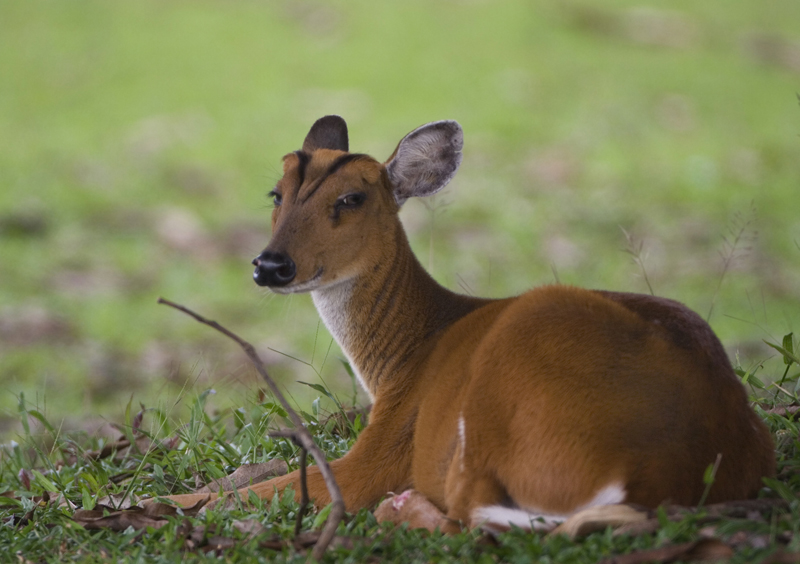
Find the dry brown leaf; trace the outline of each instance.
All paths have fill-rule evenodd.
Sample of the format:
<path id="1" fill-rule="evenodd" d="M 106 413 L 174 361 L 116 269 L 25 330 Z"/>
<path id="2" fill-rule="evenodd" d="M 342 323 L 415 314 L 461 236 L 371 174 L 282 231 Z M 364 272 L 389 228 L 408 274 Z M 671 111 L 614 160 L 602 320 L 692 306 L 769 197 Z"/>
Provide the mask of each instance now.
<path id="1" fill-rule="evenodd" d="M 135 512 L 130 510 L 116 511 L 109 513 L 102 510 L 93 509 L 95 510 L 77 510 L 73 515 L 73 520 L 80 524 L 85 528 L 90 530 L 107 528 L 119 532 L 124 531 L 130 527 L 137 529 L 143 529 L 150 527 L 157 529 L 168 523 L 166 519 L 153 518 L 145 515 L 141 512 Z"/>
<path id="2" fill-rule="evenodd" d="M 701 511 L 710 517 L 727 517 L 753 519 L 756 513 L 770 512 L 774 509 L 787 508 L 788 506 L 787 501 L 780 499 L 753 499 L 749 500 L 739 500 L 724 502 L 708 505 L 700 509 L 675 506 L 671 506 L 667 509 L 673 509 L 679 514 L 684 515 Z"/>
<path id="3" fill-rule="evenodd" d="M 260 542 L 258 546 L 261 548 L 276 551 L 282 551 L 286 547 L 288 547 L 291 543 L 285 539 L 276 535 L 274 535 L 268 539 Z"/>
<path id="4" fill-rule="evenodd" d="M 788 508 L 788 504 L 784 500 L 778 499 L 752 499 L 718 503 L 699 508 L 670 505 L 661 507 L 670 521 L 679 521 L 690 515 L 697 514 L 700 510 L 706 515 L 698 522 L 714 522 L 722 518 L 736 518 L 759 521 L 764 521 L 763 513 L 768 513 L 776 509 Z M 661 525 L 659 519 L 655 517 L 653 512 L 649 512 L 649 519 L 623 525 L 613 532 L 614 536 L 625 535 L 635 536 L 645 534 L 651 534 L 660 529 Z"/>
<path id="5" fill-rule="evenodd" d="M 184 516 L 195 516 L 209 499 L 202 499 L 192 507 L 181 508 L 171 505 L 155 502 L 148 504 L 144 507 L 135 507 L 119 510 L 107 505 L 99 504 L 92 510 L 78 509 L 73 514 L 73 520 L 88 529 L 95 529 L 108 528 L 115 531 L 123 531 L 130 527 L 137 529 L 143 529 L 148 527 L 159 528 L 168 522 L 167 517 L 177 516 L 179 509 Z"/>
<path id="6" fill-rule="evenodd" d="M 784 417 L 800 412 L 800 406 L 793 403 L 788 404 L 776 405 L 771 408 L 765 408 L 764 411 L 769 414 L 777 414 Z"/>
<path id="7" fill-rule="evenodd" d="M 217 493 L 221 490 L 228 491 L 236 490 L 249 485 L 261 482 L 273 477 L 283 475 L 288 472 L 288 467 L 285 461 L 276 459 L 264 463 L 246 464 L 242 465 L 229 475 L 223 478 L 213 480 L 201 488 L 197 489 L 195 493 Z"/>
<path id="8" fill-rule="evenodd" d="M 149 517 L 158 518 L 174 516 L 178 515 L 178 507 L 176 506 L 163 503 L 150 503 L 141 508 L 137 507 L 128 509 L 132 512 L 140 512 Z"/>
<path id="9" fill-rule="evenodd" d="M 36 496 L 31 499 L 34 503 L 31 509 L 21 516 L 14 514 L 10 515 L 8 519 L 3 522 L 6 525 L 19 528 L 27 525 L 33 518 L 35 513 L 38 508 L 43 508 L 50 504 L 51 500 L 51 496 L 59 500 L 61 495 L 56 492 L 49 492 L 45 491 L 42 496 Z M 21 498 L 13 491 L 0 492 L 0 496 L 20 501 Z"/>
<path id="10" fill-rule="evenodd" d="M 130 441 L 126 437 L 121 437 L 116 441 L 105 444 L 100 450 L 77 452 L 78 447 L 74 446 L 70 448 L 71 454 L 69 463 L 74 463 L 78 456 L 91 460 L 99 460 L 114 455 L 115 459 L 120 459 L 127 455 L 132 446 Z M 138 454 L 144 454 L 159 447 L 170 451 L 175 446 L 176 442 L 173 438 L 163 441 L 155 441 L 145 436 L 140 436 L 134 441 L 133 448 Z"/>
<path id="11" fill-rule="evenodd" d="M 176 538 L 182 538 L 187 539 L 192 532 L 194 528 L 188 518 L 184 518 L 181 522 L 176 529 Z"/>
<path id="12" fill-rule="evenodd" d="M 207 544 L 202 549 L 207 552 L 214 550 L 218 551 L 231 548 L 236 545 L 236 541 L 233 539 L 216 535 L 209 537 Z"/>
<path id="13" fill-rule="evenodd" d="M 307 531 L 301 533 L 294 538 L 292 543 L 297 550 L 313 547 L 318 541 L 321 535 L 321 531 Z M 338 547 L 350 550 L 354 548 L 355 543 L 353 537 L 339 536 L 334 536 L 329 545 L 329 547 Z"/>
<path id="14" fill-rule="evenodd" d="M 187 548 L 193 549 L 202 546 L 203 542 L 205 538 L 206 531 L 206 527 L 203 525 L 201 525 L 196 527 L 191 530 L 186 541 Z"/>
<path id="15" fill-rule="evenodd" d="M 734 551 L 729 545 L 718 539 L 701 539 L 683 556 L 679 556 L 683 560 L 701 562 L 712 562 L 725 561 L 734 555 Z"/>
<path id="16" fill-rule="evenodd" d="M 571 516 L 564 522 L 554 529 L 550 534 L 565 534 L 572 539 L 582 537 L 597 531 L 603 530 L 609 527 L 617 527 L 646 521 L 648 517 L 648 512 L 636 509 L 628 505 L 606 505 L 590 507 Z"/>
<path id="17" fill-rule="evenodd" d="M 138 503 L 138 497 L 132 493 L 126 496 L 124 492 L 119 494 L 110 494 L 101 498 L 96 501 L 96 505 L 108 506 L 114 508 L 114 510 L 121 510 L 136 506 Z"/>
<path id="18" fill-rule="evenodd" d="M 240 532 L 245 535 L 245 540 L 249 540 L 267 531 L 267 528 L 262 523 L 255 519 L 248 519 L 244 520 L 238 520 L 233 523 L 233 527 Z"/>
<path id="19" fill-rule="evenodd" d="M 761 564 L 800 564 L 800 553 L 796 552 L 787 552 L 780 550 L 775 552 L 762 561 Z"/>
<path id="20" fill-rule="evenodd" d="M 315 545 L 318 541 L 321 533 L 318 531 L 309 531 L 301 533 L 293 539 L 285 539 L 277 535 L 273 535 L 268 539 L 260 542 L 258 546 L 261 548 L 280 552 L 289 546 L 299 551 L 303 551 Z M 351 550 L 354 548 L 356 539 L 352 537 L 340 536 L 334 536 L 328 547 L 337 547 Z"/>

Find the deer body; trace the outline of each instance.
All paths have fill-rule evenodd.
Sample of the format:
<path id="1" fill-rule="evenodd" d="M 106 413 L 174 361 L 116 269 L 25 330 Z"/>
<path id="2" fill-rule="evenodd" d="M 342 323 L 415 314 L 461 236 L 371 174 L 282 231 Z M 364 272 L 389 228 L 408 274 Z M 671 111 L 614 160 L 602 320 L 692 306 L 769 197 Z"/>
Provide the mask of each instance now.
<path id="1" fill-rule="evenodd" d="M 414 257 L 396 212 L 408 197 L 429 195 L 447 184 L 461 161 L 461 128 L 454 122 L 434 122 L 407 135 L 387 163 L 348 152 L 347 129 L 342 119 L 331 115 L 315 122 L 301 150 L 284 157 L 284 175 L 274 190 L 273 239 L 255 261 L 255 281 L 280 293 L 310 291 L 319 313 L 348 358 L 374 403 L 369 423 L 348 454 L 331 465 L 349 511 L 373 505 L 385 494 L 414 487 L 453 520 L 472 526 L 488 521 L 520 523 L 534 515 L 566 516 L 585 506 L 630 502 L 653 507 L 664 501 L 696 504 L 704 491 L 703 471 L 722 455 L 708 501 L 753 497 L 761 487 L 761 477 L 774 474 L 773 444 L 765 425 L 748 406 L 746 394 L 713 331 L 699 316 L 677 302 L 651 296 L 595 291 L 557 285 L 538 288 L 517 297 L 493 301 L 459 295 L 437 285 Z M 297 472 L 249 487 L 263 498 L 299 480 Z M 322 477 L 311 468 L 308 489 L 319 505 L 330 501 Z"/>

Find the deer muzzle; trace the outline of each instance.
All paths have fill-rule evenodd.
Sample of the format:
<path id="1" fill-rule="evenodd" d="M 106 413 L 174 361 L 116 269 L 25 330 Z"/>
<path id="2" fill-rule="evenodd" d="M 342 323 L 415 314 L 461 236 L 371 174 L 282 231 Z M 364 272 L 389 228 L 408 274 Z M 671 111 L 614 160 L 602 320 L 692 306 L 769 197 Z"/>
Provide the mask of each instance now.
<path id="1" fill-rule="evenodd" d="M 276 287 L 280 287 L 285 286 L 294 280 L 296 273 L 296 266 L 294 262 L 288 255 L 278 252 L 271 252 L 265 250 L 251 262 L 255 267 L 253 276 L 255 281 L 259 286 Z"/>

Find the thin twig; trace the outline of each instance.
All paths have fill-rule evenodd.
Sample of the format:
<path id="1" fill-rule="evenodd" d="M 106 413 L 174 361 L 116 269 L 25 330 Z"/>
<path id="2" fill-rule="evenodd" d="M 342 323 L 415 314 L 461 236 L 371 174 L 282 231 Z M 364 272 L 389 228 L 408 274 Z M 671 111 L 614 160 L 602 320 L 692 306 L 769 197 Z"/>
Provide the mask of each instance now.
<path id="1" fill-rule="evenodd" d="M 321 559 L 334 536 L 337 528 L 344 515 L 345 507 L 343 497 L 325 456 L 316 444 L 297 413 L 289 404 L 267 372 L 261 359 L 252 345 L 216 322 L 209 320 L 185 307 L 160 297 L 158 303 L 170 306 L 192 317 L 196 320 L 217 330 L 236 342 L 242 348 L 270 389 L 286 411 L 295 427 L 294 431 L 296 440 L 299 445 L 313 456 L 331 497 L 332 503 L 331 511 L 312 552 L 311 557 L 317 561 Z"/>

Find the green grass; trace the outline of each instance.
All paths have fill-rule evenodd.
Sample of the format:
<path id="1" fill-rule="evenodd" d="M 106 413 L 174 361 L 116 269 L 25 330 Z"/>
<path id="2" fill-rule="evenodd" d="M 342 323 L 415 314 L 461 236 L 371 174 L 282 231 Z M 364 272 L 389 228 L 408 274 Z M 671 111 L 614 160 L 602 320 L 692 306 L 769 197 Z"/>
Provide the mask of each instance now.
<path id="1" fill-rule="evenodd" d="M 188 402 L 189 417 L 176 420 L 168 404 L 151 408 L 128 406 L 118 434 L 140 446 L 100 458 L 96 453 L 110 442 L 82 434 L 65 434 L 23 400 L 18 407 L 23 433 L 19 443 L 6 444 L 0 456 L 0 501 L 0 541 L 10 555 L 16 554 L 27 562 L 85 561 L 166 562 L 222 558 L 227 562 L 305 562 L 306 554 L 290 547 L 298 507 L 290 494 L 215 508 L 197 516 L 173 516 L 159 529 L 87 530 L 71 518 L 75 508 L 92 509 L 109 496 L 165 495 L 193 490 L 198 480 L 204 482 L 226 475 L 242 464 L 279 459 L 296 468 L 299 452 L 288 440 L 268 438 L 267 430 L 286 423 L 286 414 L 269 396 L 252 398 L 238 410 L 217 411 L 208 405 L 212 395 L 205 391 Z M 655 533 L 616 536 L 610 528 L 573 542 L 565 537 L 511 531 L 490 542 L 476 531 L 448 537 L 419 531 L 381 527 L 367 509 L 346 517 L 336 534 L 349 538 L 349 545 L 329 549 L 326 562 L 394 561 L 399 562 L 457 561 L 462 562 L 593 562 L 616 555 L 692 542 L 711 536 L 735 548 L 732 562 L 756 562 L 777 551 L 799 551 L 800 501 L 798 423 L 793 419 L 759 409 L 776 438 L 779 478 L 762 491 L 762 497 L 784 497 L 786 506 L 744 515 L 716 519 L 704 510 L 674 520 L 661 511 Z M 363 426 L 360 418 L 344 428 L 329 419 L 318 398 L 302 416 L 308 428 L 329 458 L 341 457 L 349 448 Z M 772 385 L 766 391 L 775 398 L 762 404 L 765 409 L 778 402 L 798 403 L 797 392 L 782 392 Z M 782 385 L 785 391 L 798 384 L 797 364 L 792 360 Z M 321 527 L 325 513 L 304 516 L 303 531 Z M 322 389 L 322 404 L 335 413 L 343 406 L 325 400 L 329 392 Z M 256 526 L 260 533 L 249 537 L 242 528 Z M 50 503 L 41 499 L 49 491 Z M 758 381 L 748 374 L 751 386 Z"/>
<path id="2" fill-rule="evenodd" d="M 269 241 L 267 193 L 280 174 L 280 156 L 298 147 L 313 120 L 326 113 L 341 113 L 350 123 L 352 148 L 386 158 L 404 133 L 426 121 L 449 118 L 462 122 L 466 140 L 464 166 L 451 187 L 432 203 L 409 202 L 402 213 L 416 251 L 444 285 L 481 295 L 504 296 L 555 280 L 588 287 L 647 292 L 640 270 L 626 253 L 622 228 L 643 244 L 642 258 L 655 293 L 683 301 L 709 319 L 731 354 L 750 367 L 775 356 L 762 342 L 794 330 L 800 309 L 800 233 L 795 202 L 800 178 L 798 76 L 791 65 L 757 49 L 753 34 L 765 35 L 791 51 L 800 15 L 792 0 L 773 2 L 769 10 L 746 0 L 677 4 L 630 29 L 643 4 L 625 1 L 584 4 L 533 2 L 255 2 L 120 2 L 31 0 L 0 5 L 0 158 L 0 431 L 18 432 L 14 411 L 21 392 L 49 417 L 75 428 L 90 414 L 115 419 L 131 396 L 147 403 L 197 388 L 216 387 L 219 407 L 241 404 L 258 379 L 236 354 L 181 317 L 154 304 L 158 295 L 176 300 L 232 326 L 266 352 L 273 372 L 305 406 L 313 395 L 290 382 L 322 375 L 334 390 L 350 389 L 337 346 L 320 366 L 330 341 L 307 296 L 273 297 L 254 286 L 249 262 Z M 718 292 L 725 236 L 745 223 L 744 240 Z M 656 37 L 666 21 L 668 46 L 647 45 L 630 30 L 655 25 L 644 37 Z M 310 362 L 314 357 L 314 370 L 268 349 Z"/>
<path id="3" fill-rule="evenodd" d="M 780 353 L 765 345 L 796 329 L 800 306 L 800 227 L 797 210 L 800 175 L 800 80 L 796 65 L 800 4 L 787 0 L 763 4 L 744 0 L 670 3 L 669 12 L 639 11 L 662 3 L 613 0 L 592 3 L 412 1 L 403 3 L 294 1 L 11 1 L 0 4 L 0 433 L 5 441 L 1 486 L 21 491 L 15 474 L 22 468 L 48 468 L 61 455 L 40 445 L 61 445 L 68 437 L 93 450 L 104 440 L 96 429 L 125 419 L 126 405 L 157 407 L 145 417 L 167 423 L 148 430 L 167 437 L 198 416 L 195 397 L 213 387 L 197 432 L 207 442 L 199 472 L 212 476 L 243 460 L 295 455 L 272 441 L 231 459 L 222 444 L 249 445 L 233 414 L 241 407 L 252 430 L 276 418 L 256 395 L 260 382 L 239 351 L 177 313 L 156 305 L 158 295 L 185 304 L 230 327 L 255 344 L 298 405 L 310 414 L 317 392 L 294 381 L 323 382 L 348 404 L 361 402 L 307 296 L 275 297 L 252 284 L 250 261 L 269 240 L 267 193 L 280 175 L 280 156 L 298 147 L 314 119 L 331 112 L 348 119 L 352 148 L 386 158 L 404 133 L 429 120 L 457 119 L 465 129 L 465 163 L 449 189 L 432 202 L 408 202 L 402 214 L 415 250 L 442 284 L 479 295 L 501 297 L 554 281 L 596 288 L 648 292 L 640 267 L 625 250 L 638 249 L 654 293 L 679 300 L 707 316 L 744 376 L 779 382 L 785 367 Z M 172 526 L 152 536 L 165 544 L 127 542 L 128 536 L 79 530 L 55 507 L 46 507 L 22 530 L 3 529 L 9 543 L 35 560 L 55 560 L 63 542 L 69 555 L 144 555 L 172 562 L 179 548 Z M 479 558 L 513 560 L 529 554 L 593 562 L 598 554 L 661 543 L 658 536 L 624 545 L 602 533 L 578 545 L 573 559 L 561 540 L 509 536 L 509 545 L 485 549 L 466 538 L 425 540 L 410 531 L 390 537 L 383 557 L 400 559 L 411 544 L 422 552 L 441 546 Z M 75 503 L 104 492 L 79 478 L 137 471 L 133 488 L 154 491 L 154 462 L 188 488 L 199 451 L 194 447 L 170 454 L 59 468 L 56 481 Z M 796 423 L 768 416 L 786 462 L 796 459 Z M 26 431 L 17 406 L 25 405 L 53 427 L 45 443 Z M 379 535 L 365 512 L 349 522 L 362 536 Z M 693 537 L 697 523 L 662 534 L 674 541 Z M 670 26 L 665 45 L 653 44 L 662 25 Z M 753 390 L 773 402 L 776 388 Z M 733 251 L 724 242 L 740 235 L 742 240 Z M 225 528 L 238 517 L 216 515 Z M 783 387 L 796 394 L 792 372 Z M 237 559 L 252 550 L 236 544 Z M 15 515 L 27 509 L 8 502 Z"/>

